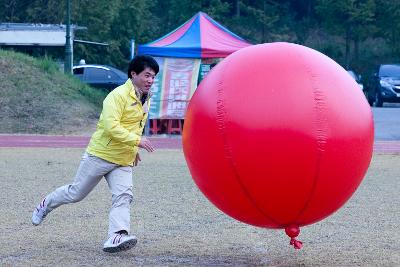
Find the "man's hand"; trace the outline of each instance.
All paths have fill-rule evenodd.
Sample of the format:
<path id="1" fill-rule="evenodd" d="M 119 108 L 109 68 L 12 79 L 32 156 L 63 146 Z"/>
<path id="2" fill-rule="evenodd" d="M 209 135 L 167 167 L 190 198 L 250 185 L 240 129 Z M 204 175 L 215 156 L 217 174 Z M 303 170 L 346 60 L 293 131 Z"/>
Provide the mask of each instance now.
<path id="1" fill-rule="evenodd" d="M 137 166 L 139 161 L 141 161 L 141 159 L 139 153 L 137 153 L 136 156 L 135 160 L 133 165 L 136 166 Z"/>
<path id="2" fill-rule="evenodd" d="M 149 152 L 153 152 L 154 150 L 154 148 L 150 141 L 145 137 L 143 135 L 140 142 L 138 145 L 138 147 L 142 148 L 148 151 Z"/>

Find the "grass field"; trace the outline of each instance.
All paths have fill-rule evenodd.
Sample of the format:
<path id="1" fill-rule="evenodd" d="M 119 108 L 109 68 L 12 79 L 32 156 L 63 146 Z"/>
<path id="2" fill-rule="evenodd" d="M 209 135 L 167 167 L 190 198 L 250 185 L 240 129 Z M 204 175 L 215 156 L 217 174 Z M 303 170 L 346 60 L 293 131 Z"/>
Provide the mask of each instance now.
<path id="1" fill-rule="evenodd" d="M 0 190 L 1 207 L 0 266 L 134 266 L 143 265 L 158 266 L 196 266 L 400 266 L 400 177 L 398 169 L 400 165 L 400 155 L 375 155 L 367 175 L 354 196 L 337 212 L 323 221 L 303 228 L 299 239 L 305 243 L 303 249 L 295 250 L 288 245 L 289 240 L 283 231 L 258 228 L 235 221 L 218 210 L 201 194 L 191 179 L 181 150 L 159 150 L 152 154 L 143 152 L 141 165 L 134 170 L 134 204 L 132 208 L 132 230 L 139 240 L 137 246 L 130 251 L 109 255 L 101 250 L 107 233 L 108 215 L 111 199 L 106 183 L 102 181 L 87 198 L 79 203 L 63 206 L 49 214 L 44 223 L 38 227 L 32 226 L 30 221 L 32 209 L 44 195 L 57 187 L 72 181 L 83 149 L 27 148 L 0 148 L 0 179 L 2 183 Z"/>
<path id="2" fill-rule="evenodd" d="M 24 54 L 0 49 L 0 116 L 1 120 L 0 133 L 58 134 L 85 134 L 92 131 L 98 119 L 106 92 L 87 86 L 71 75 L 66 75 L 58 70 L 58 66 L 49 58 L 38 59 Z"/>

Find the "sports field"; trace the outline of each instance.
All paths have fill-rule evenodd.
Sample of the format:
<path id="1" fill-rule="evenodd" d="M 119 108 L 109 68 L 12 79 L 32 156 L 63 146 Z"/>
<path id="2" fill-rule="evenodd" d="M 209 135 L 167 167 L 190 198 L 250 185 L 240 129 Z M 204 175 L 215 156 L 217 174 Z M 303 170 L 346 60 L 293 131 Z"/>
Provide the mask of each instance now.
<path id="1" fill-rule="evenodd" d="M 0 191 L 1 205 L 0 266 L 141 266 L 280 266 L 400 266 L 400 171 L 400 155 L 374 154 L 372 163 L 365 179 L 353 197 L 337 212 L 323 221 L 303 228 L 299 238 L 304 244 L 303 250 L 295 250 L 288 244 L 289 240 L 283 231 L 258 228 L 235 221 L 218 210 L 205 198 L 192 181 L 181 149 L 160 149 L 153 153 L 142 152 L 142 164 L 134 171 L 134 203 L 132 207 L 132 231 L 138 238 L 138 245 L 130 251 L 110 255 L 101 250 L 107 233 L 108 215 L 111 199 L 105 180 L 85 199 L 79 203 L 63 206 L 49 214 L 42 226 L 32 227 L 30 220 L 32 210 L 45 194 L 59 186 L 71 182 L 84 148 L 0 148 Z"/>

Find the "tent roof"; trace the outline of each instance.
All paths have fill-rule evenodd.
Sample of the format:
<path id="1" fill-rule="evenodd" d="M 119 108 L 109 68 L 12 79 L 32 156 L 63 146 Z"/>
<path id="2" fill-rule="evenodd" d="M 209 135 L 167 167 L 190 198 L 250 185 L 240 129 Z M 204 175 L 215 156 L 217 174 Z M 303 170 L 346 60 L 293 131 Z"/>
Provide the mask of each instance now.
<path id="1" fill-rule="evenodd" d="M 189 20 L 179 27 L 161 38 L 147 44 L 138 46 L 138 54 L 145 54 L 154 56 L 167 57 L 200 58 L 223 58 L 239 49 L 252 45 L 224 27 L 203 12 L 199 12 Z"/>

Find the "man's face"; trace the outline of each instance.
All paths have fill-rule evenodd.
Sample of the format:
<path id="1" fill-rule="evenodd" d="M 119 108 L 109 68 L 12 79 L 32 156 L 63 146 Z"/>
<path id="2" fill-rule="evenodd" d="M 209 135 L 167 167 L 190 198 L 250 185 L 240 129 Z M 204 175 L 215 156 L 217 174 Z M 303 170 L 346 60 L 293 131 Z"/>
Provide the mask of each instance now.
<path id="1" fill-rule="evenodd" d="M 131 74 L 134 85 L 140 89 L 142 93 L 148 93 L 154 81 L 155 76 L 155 72 L 151 69 L 152 68 L 146 67 L 143 71 L 138 74 L 132 71 Z"/>

